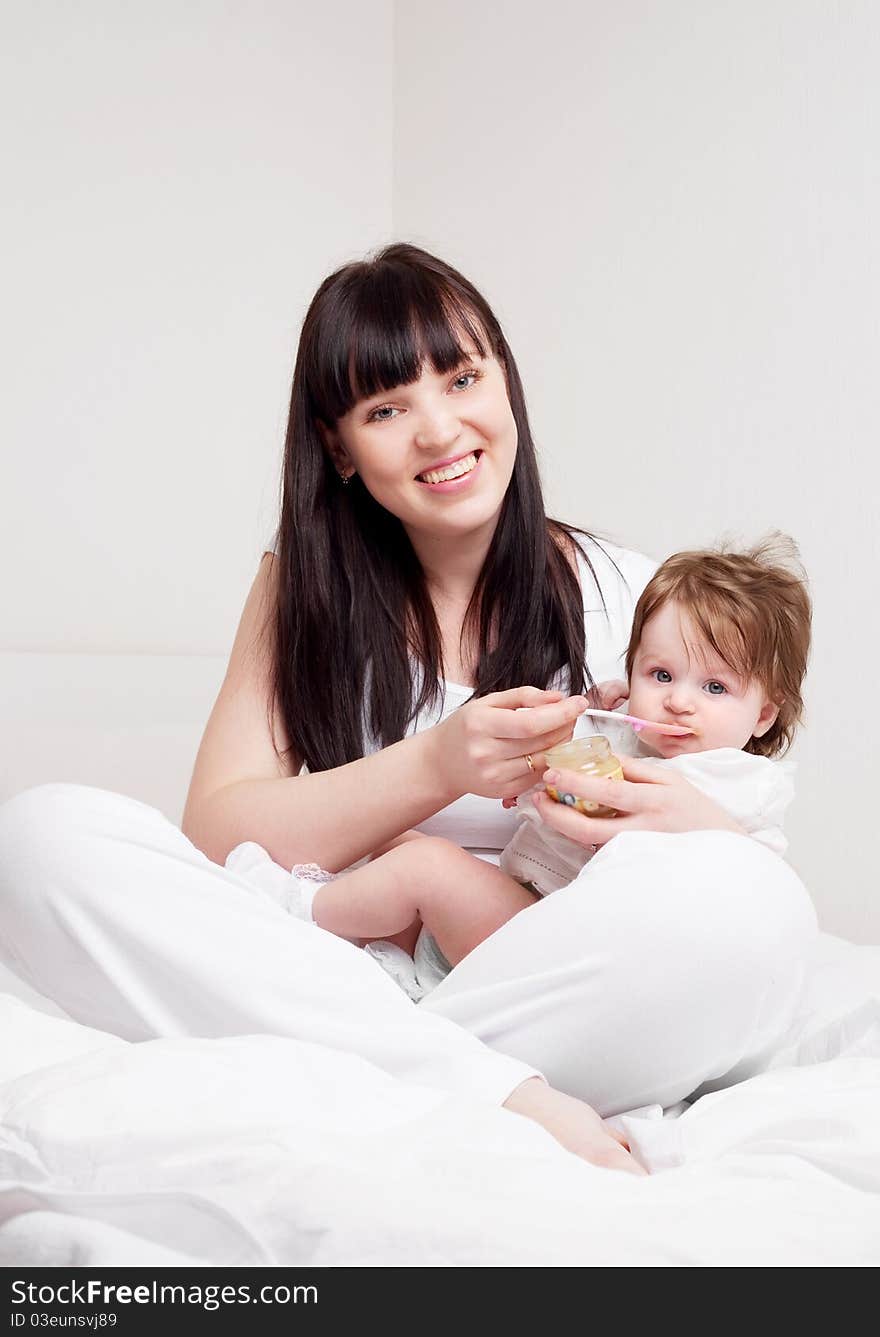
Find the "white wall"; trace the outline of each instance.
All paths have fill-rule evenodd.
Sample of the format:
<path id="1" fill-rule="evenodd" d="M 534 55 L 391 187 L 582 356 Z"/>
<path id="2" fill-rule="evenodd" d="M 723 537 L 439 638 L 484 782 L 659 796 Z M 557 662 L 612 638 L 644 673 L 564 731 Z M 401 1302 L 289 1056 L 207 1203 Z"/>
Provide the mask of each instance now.
<path id="1" fill-rule="evenodd" d="M 659 556 L 733 532 L 747 539 L 778 526 L 798 538 L 813 581 L 816 647 L 808 688 L 809 726 L 799 746 L 799 796 L 789 825 L 793 858 L 813 892 L 824 928 L 865 941 L 880 941 L 875 803 L 877 732 L 869 722 L 841 720 L 840 707 L 872 704 L 880 648 L 874 611 L 880 343 L 880 8 L 870 0 L 663 0 L 482 4 L 448 0 L 439 16 L 428 0 L 410 0 L 395 7 L 394 230 L 458 263 L 495 304 L 518 358 L 528 392 L 551 511 Z"/>
<path id="2" fill-rule="evenodd" d="M 189 768 L 259 555 L 274 519 L 287 393 L 300 320 L 314 287 L 332 266 L 397 234 L 420 241 L 461 265 L 494 302 L 521 360 L 553 511 L 658 555 L 735 530 L 747 538 L 778 525 L 799 538 L 815 585 L 816 641 L 797 805 L 790 826 L 795 861 L 809 882 L 826 928 L 865 941 L 880 941 L 874 844 L 872 725 L 840 722 L 839 706 L 870 701 L 878 649 L 873 612 L 880 287 L 878 269 L 880 9 L 867 1 L 779 0 L 476 4 L 342 0 L 131 5 L 0 0 L 0 137 L 6 269 L 2 328 L 0 555 L 5 578 L 0 631 L 0 797 L 40 780 L 74 779 L 134 793 L 179 819 Z"/>
<path id="3" fill-rule="evenodd" d="M 112 0 L 33 0 L 26 5 L 0 0 L 0 146 L 4 265 L 0 416 L 0 565 L 4 574 L 0 624 L 0 798 L 45 781 L 75 781 L 130 794 L 179 820 L 199 739 L 219 684 L 247 590 L 276 520 L 279 471 L 293 359 L 307 301 L 327 271 L 391 236 L 391 0 L 263 0 L 257 5 L 200 0 L 121 5 Z"/>
<path id="4" fill-rule="evenodd" d="M 212 0 L 121 5 L 114 0 L 33 0 L 25 5 L 3 0 L 0 52 L 0 155 L 3 165 L 5 275 L 0 353 L 5 387 L 0 405 L 3 473 L 0 561 L 5 576 L 0 651 L 225 653 L 274 515 L 287 400 L 299 328 L 310 295 L 329 268 L 388 238 L 391 220 L 391 0 L 222 4 Z"/>

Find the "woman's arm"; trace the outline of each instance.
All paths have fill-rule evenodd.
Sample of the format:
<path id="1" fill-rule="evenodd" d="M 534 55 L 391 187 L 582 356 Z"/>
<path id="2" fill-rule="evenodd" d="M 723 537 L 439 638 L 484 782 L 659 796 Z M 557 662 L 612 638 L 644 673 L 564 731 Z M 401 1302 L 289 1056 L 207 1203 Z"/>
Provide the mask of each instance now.
<path id="1" fill-rule="evenodd" d="M 300 760 L 289 756 L 283 766 L 273 747 L 272 727 L 281 750 L 289 744 L 277 711 L 270 726 L 275 558 L 266 554 L 245 605 L 224 681 L 201 740 L 182 821 L 183 833 L 212 860 L 222 864 L 232 848 L 248 839 L 260 844 L 282 866 L 313 860 L 334 872 L 347 867 L 428 818 L 469 790 L 496 798 L 522 791 L 534 783 L 523 754 L 537 754 L 567 736 L 585 701 L 527 687 L 494 694 L 463 706 L 442 724 L 333 770 L 299 777 Z"/>
<path id="2" fill-rule="evenodd" d="M 183 832 L 214 861 L 222 864 L 230 850 L 247 839 L 261 844 L 275 861 L 287 867 L 298 861 L 315 860 L 334 871 L 349 865 L 433 814 L 458 795 L 448 793 L 445 776 L 432 764 L 432 742 L 427 732 L 332 771 L 299 777 L 300 759 L 291 755 L 280 761 L 273 746 L 272 727 L 281 750 L 289 743 L 277 711 L 270 724 L 275 559 L 267 553 L 262 560 L 244 608 L 224 681 L 206 726 L 195 763 L 182 823 Z"/>

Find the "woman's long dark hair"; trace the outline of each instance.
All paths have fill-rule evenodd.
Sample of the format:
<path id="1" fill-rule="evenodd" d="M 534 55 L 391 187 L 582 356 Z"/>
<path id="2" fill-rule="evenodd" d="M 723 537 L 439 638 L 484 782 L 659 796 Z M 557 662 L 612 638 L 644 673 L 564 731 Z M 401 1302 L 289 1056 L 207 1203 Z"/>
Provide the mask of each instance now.
<path id="1" fill-rule="evenodd" d="M 413 246 L 399 243 L 387 247 L 370 260 L 349 264 L 328 277 L 318 289 L 304 321 L 295 368 L 284 457 L 281 514 L 277 548 L 277 601 L 273 616 L 274 700 L 293 750 L 313 772 L 337 767 L 363 755 L 365 729 L 383 747 L 401 739 L 419 711 L 437 701 L 443 669 L 440 632 L 422 569 L 401 521 L 374 500 L 357 475 L 344 488 L 318 434 L 318 420 L 331 428 L 358 400 L 417 380 L 426 362 L 442 375 L 462 365 L 464 335 L 483 357 L 494 354 L 504 369 L 518 436 L 514 468 L 496 529 L 464 619 L 462 643 L 478 646 L 475 696 L 528 684 L 546 688 L 558 675 L 572 693 L 593 685 L 585 660 L 583 604 L 577 578 L 563 550 L 575 528 L 547 518 L 520 377 L 502 330 L 485 300 L 463 276 L 437 258 Z"/>

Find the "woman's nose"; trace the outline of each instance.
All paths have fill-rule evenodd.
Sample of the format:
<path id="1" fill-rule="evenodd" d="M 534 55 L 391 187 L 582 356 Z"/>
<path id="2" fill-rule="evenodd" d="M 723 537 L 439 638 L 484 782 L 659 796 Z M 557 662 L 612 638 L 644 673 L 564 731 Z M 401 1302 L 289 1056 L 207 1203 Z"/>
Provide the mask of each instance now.
<path id="1" fill-rule="evenodd" d="M 460 426 L 457 415 L 447 408 L 438 408 L 432 411 L 426 411 L 421 414 L 416 427 L 415 442 L 418 447 L 436 452 L 453 445 L 459 436 Z"/>

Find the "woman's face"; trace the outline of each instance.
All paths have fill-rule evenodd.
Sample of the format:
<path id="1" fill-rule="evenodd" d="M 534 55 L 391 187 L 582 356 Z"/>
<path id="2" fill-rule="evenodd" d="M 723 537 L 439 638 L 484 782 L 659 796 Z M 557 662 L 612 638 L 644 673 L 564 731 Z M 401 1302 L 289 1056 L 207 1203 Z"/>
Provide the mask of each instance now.
<path id="1" fill-rule="evenodd" d="M 517 445 L 517 433 L 502 366 L 494 357 L 480 358 L 474 350 L 450 373 L 438 373 L 428 363 L 417 381 L 358 401 L 333 429 L 321 430 L 338 472 L 348 474 L 355 470 L 374 499 L 399 519 L 412 537 L 439 538 L 494 530 L 513 469 Z"/>

